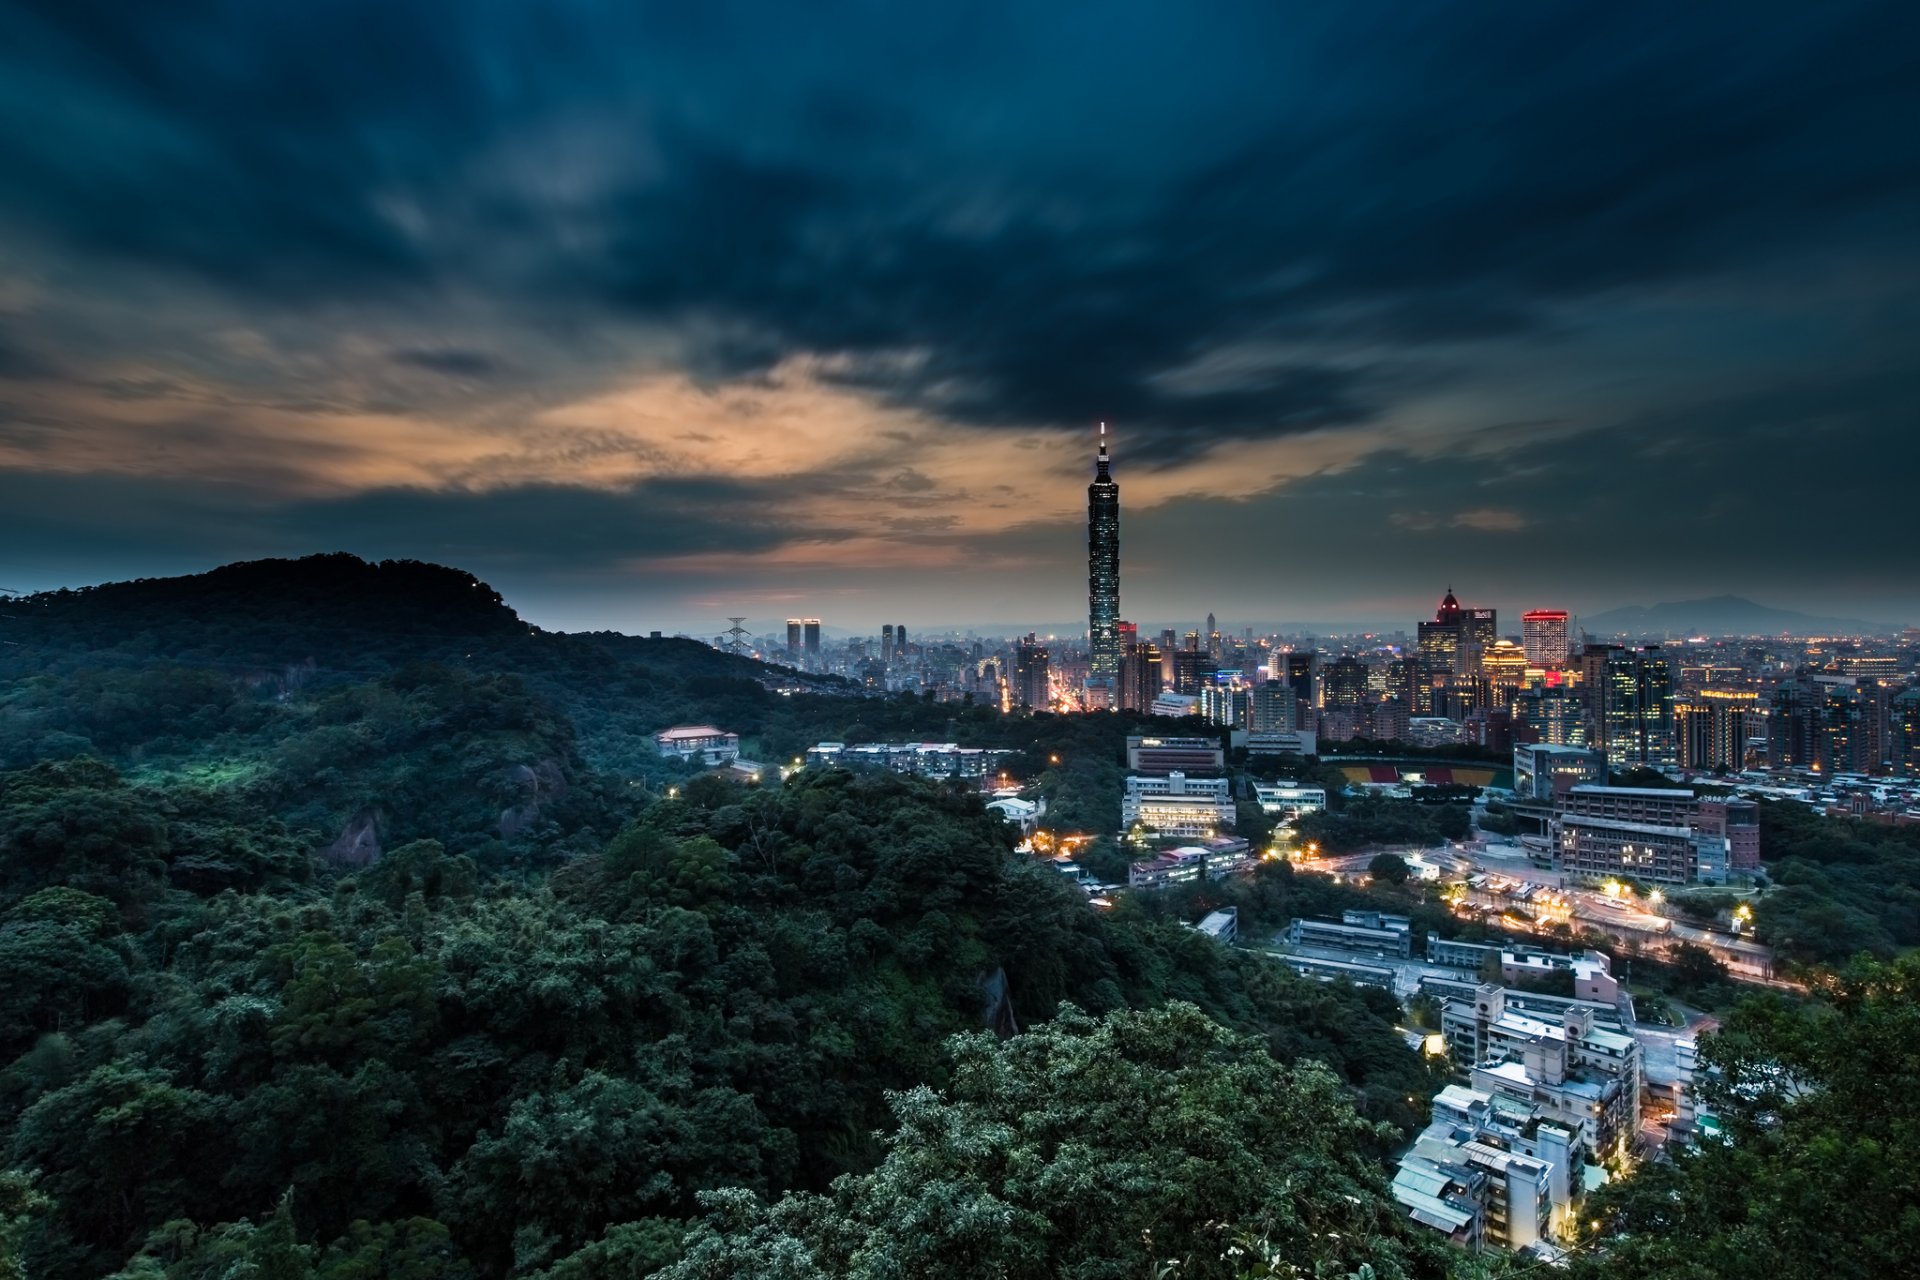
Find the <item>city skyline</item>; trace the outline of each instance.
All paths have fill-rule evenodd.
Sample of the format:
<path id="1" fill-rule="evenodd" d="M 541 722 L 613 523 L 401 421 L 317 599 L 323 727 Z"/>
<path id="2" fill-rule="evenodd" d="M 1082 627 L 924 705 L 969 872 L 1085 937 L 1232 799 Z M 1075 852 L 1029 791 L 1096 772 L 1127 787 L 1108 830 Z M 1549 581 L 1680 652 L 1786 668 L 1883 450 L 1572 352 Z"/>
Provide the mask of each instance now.
<path id="1" fill-rule="evenodd" d="M 611 14 L 559 2 L 534 16 L 406 0 L 291 10 L 215 2 L 198 10 L 0 5 L 0 70 L 34 100 L 0 129 L 0 495 L 1 587 L 31 591 L 327 550 L 455 564 L 487 578 L 545 626 L 710 633 L 731 615 L 1015 626 L 1077 615 L 1085 430 L 1105 419 L 1128 441 L 1127 617 L 1378 623 L 1421 616 L 1448 580 L 1508 612 L 1545 605 L 1581 613 L 1723 594 L 1879 623 L 1920 622 L 1901 482 L 1920 470 L 1909 410 L 1920 387 L 1920 179 L 1900 131 L 1920 108 L 1904 59 L 1919 21 L 1908 7 L 1758 5 L 1731 17 L 1566 6 L 1301 14 L 1261 5 L 1203 15 L 1135 10 L 751 13 L 760 39 L 737 41 L 729 12 Z"/>

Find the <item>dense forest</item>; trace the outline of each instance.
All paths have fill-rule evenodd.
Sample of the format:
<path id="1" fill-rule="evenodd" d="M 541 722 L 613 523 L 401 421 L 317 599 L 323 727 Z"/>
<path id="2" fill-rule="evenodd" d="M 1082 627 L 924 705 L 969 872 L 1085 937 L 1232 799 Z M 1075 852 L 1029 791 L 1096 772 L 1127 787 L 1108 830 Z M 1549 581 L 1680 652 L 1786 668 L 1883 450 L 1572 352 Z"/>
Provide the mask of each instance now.
<path id="1" fill-rule="evenodd" d="M 790 1277 L 1477 1276 L 1503 1265 L 1448 1251 L 1393 1211 L 1384 1172 L 1441 1082 L 1395 1028 L 1403 1012 L 1385 992 L 1304 981 L 1253 948 L 1223 948 L 1187 926 L 1209 909 L 1234 905 L 1249 936 L 1372 898 L 1282 865 L 1095 909 L 1052 869 L 1014 853 L 1011 831 L 956 784 L 820 770 L 754 788 L 657 758 L 646 735 L 676 720 L 717 720 L 774 760 L 820 738 L 937 737 L 1007 747 L 1065 827 L 1103 830 L 1136 717 L 998 717 L 988 708 L 874 697 L 679 641 L 556 635 L 527 626 L 484 584 L 449 569 L 325 557 L 6 602 L 0 617 L 0 1277 L 541 1277 Z M 1859 1274 L 1896 1274 L 1913 1227 L 1914 1090 L 1896 1088 L 1865 1118 L 1870 1080 L 1913 1077 L 1915 978 L 1910 961 L 1820 985 L 1811 1004 L 1752 1006 L 1712 1045 L 1737 1139 L 1611 1189 L 1594 1216 L 1628 1274 L 1733 1275 L 1748 1243 L 1812 1237 L 1855 1179 Z M 1666 1232 L 1674 1221 L 1703 1246 L 1700 1265 L 1676 1271 Z M 1328 823 L 1368 826 L 1404 817 L 1338 801 Z M 1747 1088 L 1772 1066 L 1802 1086 L 1784 1096 Z M 1408 899 L 1419 930 L 1449 924 L 1441 906 Z"/>

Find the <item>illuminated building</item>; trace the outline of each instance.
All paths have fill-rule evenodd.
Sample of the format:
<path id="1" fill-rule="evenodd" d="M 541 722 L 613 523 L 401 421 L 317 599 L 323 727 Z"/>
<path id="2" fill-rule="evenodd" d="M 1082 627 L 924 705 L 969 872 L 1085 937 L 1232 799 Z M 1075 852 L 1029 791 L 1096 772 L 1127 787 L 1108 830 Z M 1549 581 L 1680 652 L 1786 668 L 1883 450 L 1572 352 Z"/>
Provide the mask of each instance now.
<path id="1" fill-rule="evenodd" d="M 1234 828 L 1237 814 L 1229 777 L 1192 778 L 1177 770 L 1162 777 L 1129 775 L 1122 801 L 1122 828 L 1139 827 L 1152 834 L 1191 838 Z"/>
<path id="2" fill-rule="evenodd" d="M 1274 664 L 1277 675 L 1294 700 L 1294 722 L 1285 728 L 1308 730 L 1316 728 L 1316 715 L 1319 705 L 1318 676 L 1318 658 L 1316 652 L 1306 651 L 1280 654 L 1275 657 Z"/>
<path id="3" fill-rule="evenodd" d="M 1157 774 L 1209 772 L 1216 773 L 1226 770 L 1225 751 L 1216 737 L 1184 737 L 1130 736 L 1127 740 L 1127 762 L 1130 771 L 1146 774 Z"/>
<path id="4" fill-rule="evenodd" d="M 821 651 L 821 620 L 817 618 L 809 618 L 802 621 L 805 651 L 810 658 L 818 659 Z"/>
<path id="5" fill-rule="evenodd" d="M 1365 662 L 1353 656 L 1344 656 L 1325 667 L 1322 678 L 1322 694 L 1323 708 L 1329 710 L 1337 709 L 1357 712 L 1372 700 L 1368 685 L 1370 671 Z"/>
<path id="6" fill-rule="evenodd" d="M 1569 614 L 1563 610 L 1536 610 L 1523 613 L 1523 646 L 1528 665 L 1544 669 L 1565 667 L 1569 654 Z"/>
<path id="7" fill-rule="evenodd" d="M 1110 475 L 1105 423 L 1101 423 L 1095 480 L 1088 487 L 1089 587 L 1089 677 L 1114 682 L 1118 680 L 1121 652 L 1118 632 L 1119 612 L 1119 488 Z"/>
<path id="8" fill-rule="evenodd" d="M 1177 650 L 1173 656 L 1173 692 L 1185 695 L 1199 696 L 1203 688 L 1213 683 L 1216 672 L 1216 664 L 1207 653 L 1191 648 Z"/>
<path id="9" fill-rule="evenodd" d="M 801 652 L 803 643 L 802 619 L 790 618 L 786 620 L 786 651 L 791 656 L 796 656 Z"/>
<path id="10" fill-rule="evenodd" d="M 699 758 L 705 765 L 712 766 L 733 761 L 739 757 L 739 735 L 707 725 L 681 725 L 654 734 L 656 748 L 662 756 L 672 756 L 685 760 Z"/>
<path id="11" fill-rule="evenodd" d="M 1271 679 L 1253 688 L 1251 699 L 1250 729 L 1263 733 L 1289 731 L 1302 727 L 1297 720 L 1298 709 L 1293 690 L 1283 682 Z"/>
<path id="12" fill-rule="evenodd" d="M 1199 709 L 1202 718 L 1211 724 L 1244 729 L 1248 727 L 1250 711 L 1249 691 L 1240 684 L 1216 680 L 1201 686 Z"/>
<path id="13" fill-rule="evenodd" d="M 1518 744 L 1513 748 L 1514 788 L 1516 798 L 1523 801 L 1551 801 L 1577 785 L 1603 782 L 1606 772 L 1604 759 L 1596 752 L 1578 747 L 1542 743 Z"/>
<path id="14" fill-rule="evenodd" d="M 1015 698 L 1018 706 L 1031 709 L 1046 709 L 1051 703 L 1050 668 L 1050 657 L 1048 649 L 1039 643 L 1036 636 L 1031 633 L 1015 647 Z"/>
<path id="15" fill-rule="evenodd" d="M 1920 688 L 1913 688 L 1899 695 L 1892 702 L 1892 764 L 1895 773 L 1908 778 L 1920 777 Z"/>
<path id="16" fill-rule="evenodd" d="M 1673 766 L 1678 758 L 1674 736 L 1672 666 L 1656 644 L 1642 649 L 1609 648 L 1604 657 L 1602 681 L 1597 696 L 1599 738 L 1595 745 L 1615 768 Z"/>
<path id="17" fill-rule="evenodd" d="M 1589 743 L 1585 702 L 1576 688 L 1564 679 L 1556 683 L 1549 679 L 1535 680 L 1515 697 L 1513 712 L 1517 735 L 1523 739 L 1559 746 L 1584 747 Z M 1567 673 L 1551 672 L 1548 677 L 1562 676 Z"/>
<path id="18" fill-rule="evenodd" d="M 1759 696 L 1755 691 L 1707 687 L 1674 702 L 1674 727 L 1679 767 L 1696 770 L 1737 770 L 1744 767 L 1750 720 L 1758 710 Z"/>
<path id="19" fill-rule="evenodd" d="M 1497 640 L 1482 653 L 1480 663 L 1483 682 L 1488 692 L 1488 706 L 1495 710 L 1510 710 L 1517 693 L 1525 686 L 1529 659 L 1520 646 L 1505 640 Z"/>
<path id="20" fill-rule="evenodd" d="M 1153 644 L 1136 642 L 1123 646 L 1119 680 L 1119 704 L 1122 709 L 1146 712 L 1163 690 L 1163 667 L 1161 651 Z"/>
<path id="21" fill-rule="evenodd" d="M 1465 614 L 1450 587 L 1431 621 L 1423 621 L 1418 624 L 1418 654 L 1433 672 L 1454 673 L 1462 642 Z"/>

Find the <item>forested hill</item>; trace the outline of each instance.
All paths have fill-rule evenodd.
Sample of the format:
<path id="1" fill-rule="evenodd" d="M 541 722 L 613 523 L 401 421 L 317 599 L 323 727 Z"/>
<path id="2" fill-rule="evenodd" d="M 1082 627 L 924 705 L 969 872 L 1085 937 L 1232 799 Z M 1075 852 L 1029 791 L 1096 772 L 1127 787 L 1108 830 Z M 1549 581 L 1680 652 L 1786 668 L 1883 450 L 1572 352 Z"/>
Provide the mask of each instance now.
<path id="1" fill-rule="evenodd" d="M 372 562 L 339 552 L 302 558 L 234 563 L 197 575 L 129 581 L 18 597 L 0 606 L 0 675 L 161 661 L 297 679 L 302 668 L 314 673 L 376 674 L 410 662 L 438 661 L 476 670 L 509 670 L 521 676 L 575 677 L 605 672 L 614 663 L 637 665 L 668 679 L 792 677 L 798 674 L 682 639 L 568 634 L 543 631 L 523 621 L 492 587 L 465 571 L 416 561 Z M 808 682 L 832 690 L 841 682 L 823 678 Z"/>

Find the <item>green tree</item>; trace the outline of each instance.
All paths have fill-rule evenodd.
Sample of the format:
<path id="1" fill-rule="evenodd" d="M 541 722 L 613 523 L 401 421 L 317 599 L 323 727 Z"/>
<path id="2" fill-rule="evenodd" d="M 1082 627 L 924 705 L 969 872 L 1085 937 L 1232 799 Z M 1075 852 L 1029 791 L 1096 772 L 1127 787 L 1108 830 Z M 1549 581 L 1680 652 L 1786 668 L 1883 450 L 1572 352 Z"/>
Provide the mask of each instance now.
<path id="1" fill-rule="evenodd" d="M 1408 863 L 1400 855 L 1389 852 L 1382 852 L 1370 860 L 1368 868 L 1370 874 L 1375 880 L 1394 885 L 1405 884 L 1410 877 L 1411 871 Z"/>
<path id="2" fill-rule="evenodd" d="M 795 1196 L 764 1210 L 734 1192 L 706 1198 L 713 1216 L 692 1238 L 685 1258 L 662 1273 L 669 1280 L 712 1280 L 732 1276 L 922 1277 L 937 1280 L 967 1277 L 1146 1276 L 1173 1259 L 1180 1275 L 1229 1277 L 1240 1269 L 1234 1233 L 1256 1230 L 1306 1274 L 1345 1273 L 1366 1265 L 1379 1278 L 1444 1273 L 1444 1253 L 1402 1230 L 1378 1171 L 1356 1148 L 1372 1135 L 1336 1079 L 1317 1065 L 1282 1066 L 1256 1041 L 1229 1033 L 1189 1004 L 1152 1011 L 1093 1018 L 1068 1008 L 1051 1022 L 1006 1042 L 978 1033 L 950 1041 L 955 1066 L 946 1091 L 917 1087 L 892 1099 L 898 1127 L 874 1173 L 840 1179 L 830 1196 Z"/>
<path id="3" fill-rule="evenodd" d="M 1598 1252 L 1575 1266 L 1576 1277 L 1750 1280 L 1757 1266 L 1780 1278 L 1913 1275 L 1920 1250 L 1920 1091 L 1909 1085 L 1920 1078 L 1920 954 L 1910 953 L 1889 964 L 1864 963 L 1821 985 L 1815 1002 L 1796 1004 L 1771 995 L 1741 1004 L 1702 1049 L 1711 1070 L 1702 1087 L 1703 1101 L 1725 1124 L 1725 1140 L 1707 1140 L 1666 1164 L 1649 1164 L 1597 1196 L 1589 1212 L 1604 1226 Z"/>

